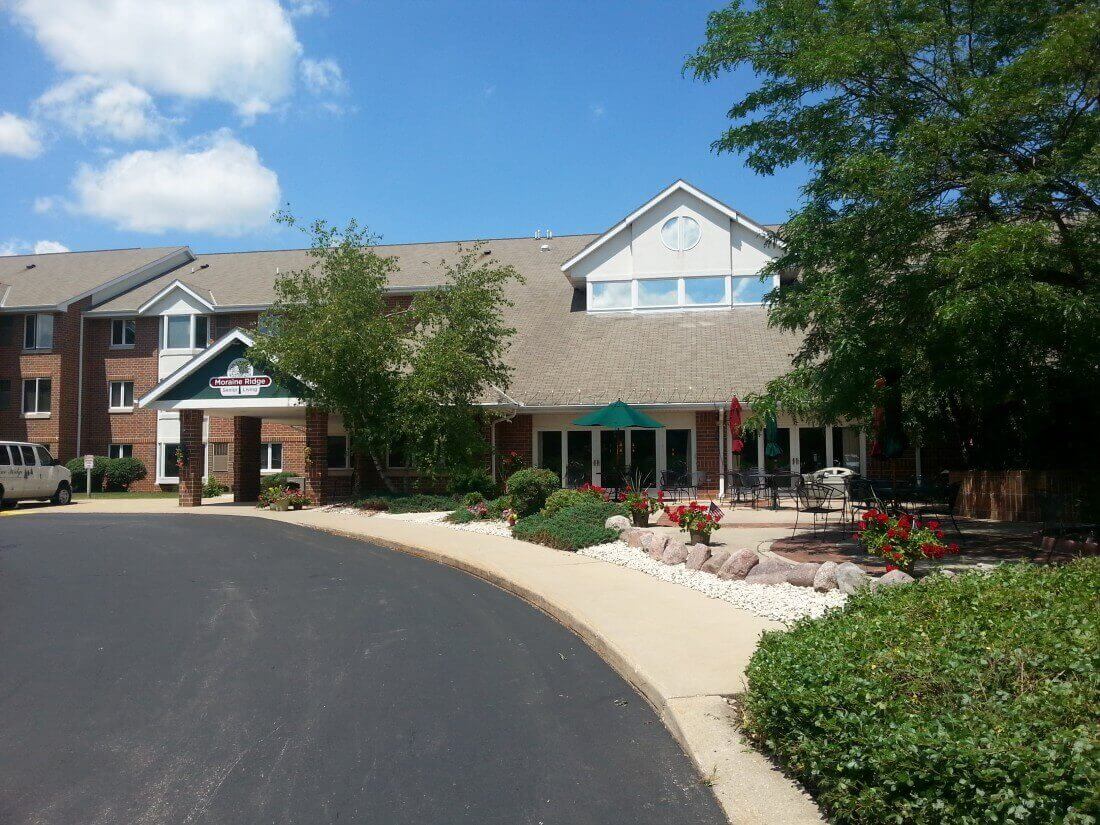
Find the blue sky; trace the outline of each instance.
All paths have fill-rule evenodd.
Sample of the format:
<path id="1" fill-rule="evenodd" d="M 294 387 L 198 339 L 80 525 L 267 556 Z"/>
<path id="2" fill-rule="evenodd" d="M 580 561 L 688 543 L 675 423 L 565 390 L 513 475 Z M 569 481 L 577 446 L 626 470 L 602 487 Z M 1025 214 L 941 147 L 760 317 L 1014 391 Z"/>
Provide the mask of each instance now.
<path id="1" fill-rule="evenodd" d="M 361 219 L 389 243 L 513 236 L 549 227 L 559 234 L 602 230 L 680 176 L 761 221 L 778 222 L 797 204 L 801 169 L 760 179 L 735 156 L 716 156 L 709 146 L 726 125 L 726 108 L 754 82 L 746 71 L 707 85 L 681 75 L 684 58 L 702 41 L 709 3 L 370 3 L 345 0 L 147 0 L 0 0 L 0 176 L 0 251 L 25 251 L 46 240 L 80 249 L 189 243 L 197 252 L 299 246 L 300 236 L 267 220 L 273 205 L 287 204 L 302 218 Z"/>

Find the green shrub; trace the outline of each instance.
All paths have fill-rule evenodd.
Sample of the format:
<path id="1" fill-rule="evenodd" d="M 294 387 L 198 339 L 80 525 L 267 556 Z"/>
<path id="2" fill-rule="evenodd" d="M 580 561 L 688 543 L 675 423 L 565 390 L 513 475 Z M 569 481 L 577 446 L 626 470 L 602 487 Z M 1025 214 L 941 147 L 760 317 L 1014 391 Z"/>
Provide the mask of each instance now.
<path id="1" fill-rule="evenodd" d="M 478 519 L 475 515 L 469 511 L 467 507 L 463 506 L 456 509 L 448 516 L 446 520 L 452 523 L 459 524 L 465 524 Z"/>
<path id="2" fill-rule="evenodd" d="M 1100 717 L 1100 678 L 1096 669 L 1100 630 L 1100 559 L 1088 559 L 1058 568 L 1007 564 L 988 574 L 972 573 L 953 579 L 936 575 L 921 583 L 856 595 L 845 607 L 818 620 L 804 620 L 788 632 L 767 632 L 747 669 L 748 691 L 742 702 L 746 732 L 812 791 L 834 821 L 844 823 L 927 822 L 976 823 L 980 822 L 1091 823 L 1100 807 L 1100 752 L 1095 721 Z"/>
<path id="3" fill-rule="evenodd" d="M 564 509 L 591 502 L 603 502 L 602 494 L 593 490 L 559 489 L 550 494 L 540 512 L 542 516 L 549 517 Z"/>
<path id="4" fill-rule="evenodd" d="M 507 483 L 507 493 L 511 498 L 517 514 L 521 517 L 536 513 L 544 506 L 547 499 L 552 493 L 561 488 L 560 478 L 552 471 L 540 468 L 526 468 L 516 472 L 509 477 Z"/>
<path id="5" fill-rule="evenodd" d="M 605 520 L 612 515 L 626 515 L 626 508 L 619 504 L 597 501 L 589 501 L 560 511 L 548 518 L 538 513 L 519 520 L 513 528 L 513 536 L 520 539 L 546 545 L 556 549 L 574 551 L 585 547 L 611 542 L 617 538 L 619 532 L 604 527 Z"/>
<path id="6" fill-rule="evenodd" d="M 203 486 L 203 497 L 216 497 L 222 495 L 230 490 L 229 486 L 224 484 L 214 477 L 209 476 Z"/>
<path id="7" fill-rule="evenodd" d="M 467 507 L 473 506 L 486 500 L 484 495 L 479 492 L 467 492 L 462 498 L 462 504 Z"/>
<path id="8" fill-rule="evenodd" d="M 261 475 L 260 482 L 261 493 L 269 491 L 273 489 L 280 489 L 286 487 L 292 474 L 286 471 L 282 471 L 277 473 L 266 475 Z"/>
<path id="9" fill-rule="evenodd" d="M 375 511 L 388 511 L 390 503 L 388 499 L 377 497 L 369 497 L 358 502 L 356 506 L 361 509 Z"/>
<path id="10" fill-rule="evenodd" d="M 356 503 L 357 508 L 398 513 L 410 513 L 448 511 L 454 509 L 456 501 L 453 497 L 427 494 L 413 494 L 409 495 L 377 495 L 365 498 Z"/>
<path id="11" fill-rule="evenodd" d="M 79 457 L 69 460 L 65 465 L 71 474 L 71 486 L 74 491 L 81 492 L 87 490 L 87 472 L 84 468 L 83 458 Z M 111 459 L 104 456 L 95 456 L 92 472 L 92 490 L 96 492 L 103 490 L 103 479 L 108 463 Z"/>
<path id="12" fill-rule="evenodd" d="M 505 510 L 512 509 L 513 506 L 511 496 L 504 495 L 487 502 L 489 510 L 489 518 L 499 520 L 503 518 L 503 514 Z"/>
<path id="13" fill-rule="evenodd" d="M 478 467 L 456 470 L 451 472 L 447 489 L 452 495 L 459 496 L 469 493 L 478 493 L 482 495 L 482 500 L 486 499 L 498 492 L 498 487 L 487 470 Z"/>
<path id="14" fill-rule="evenodd" d="M 108 459 L 105 466 L 103 482 L 107 490 L 127 491 L 134 482 L 144 479 L 147 473 L 144 463 L 138 459 L 130 457 L 121 457 L 123 458 Z"/>

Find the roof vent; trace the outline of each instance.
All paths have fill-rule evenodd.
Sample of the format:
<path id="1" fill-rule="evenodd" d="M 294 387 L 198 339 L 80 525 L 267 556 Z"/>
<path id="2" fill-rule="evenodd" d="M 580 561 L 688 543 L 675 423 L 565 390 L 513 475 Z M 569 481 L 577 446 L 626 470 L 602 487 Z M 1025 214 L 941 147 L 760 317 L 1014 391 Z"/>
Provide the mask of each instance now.
<path id="1" fill-rule="evenodd" d="M 553 234 L 552 230 L 548 229 L 546 231 L 546 237 L 547 239 L 551 239 L 553 238 Z"/>
<path id="2" fill-rule="evenodd" d="M 551 248 L 549 244 L 545 243 L 540 246 L 540 250 L 543 251 L 549 251 Z"/>
<path id="3" fill-rule="evenodd" d="M 26 265 L 26 269 L 29 270 L 35 268 L 37 264 L 35 263 L 30 263 Z"/>
<path id="4" fill-rule="evenodd" d="M 202 263 L 199 267 L 200 270 L 205 269 L 209 267 L 209 263 Z"/>
<path id="5" fill-rule="evenodd" d="M 534 239 L 541 239 L 542 235 L 542 230 L 540 229 L 536 229 L 534 237 L 536 238 Z"/>

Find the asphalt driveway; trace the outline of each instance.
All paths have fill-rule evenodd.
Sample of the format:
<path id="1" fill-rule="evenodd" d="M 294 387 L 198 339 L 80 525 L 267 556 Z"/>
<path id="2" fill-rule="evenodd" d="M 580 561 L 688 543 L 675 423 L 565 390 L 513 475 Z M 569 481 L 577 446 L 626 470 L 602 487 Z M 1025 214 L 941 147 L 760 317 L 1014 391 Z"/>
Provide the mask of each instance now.
<path id="1" fill-rule="evenodd" d="M 529 823 L 723 823 L 715 800 L 647 704 L 575 636 L 520 600 L 458 571 L 370 545 L 266 520 L 194 515 L 110 516 L 36 513 L 0 519 L 0 823 Z"/>

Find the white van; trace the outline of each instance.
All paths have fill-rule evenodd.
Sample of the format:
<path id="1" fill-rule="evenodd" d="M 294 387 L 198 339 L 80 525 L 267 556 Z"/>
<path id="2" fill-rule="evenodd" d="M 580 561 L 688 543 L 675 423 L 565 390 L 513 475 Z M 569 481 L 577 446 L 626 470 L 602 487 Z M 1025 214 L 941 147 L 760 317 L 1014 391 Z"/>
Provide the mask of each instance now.
<path id="1" fill-rule="evenodd" d="M 50 500 L 56 504 L 69 504 L 71 500 L 71 472 L 55 459 L 45 447 L 37 444 L 22 442 L 0 441 L 0 507 L 21 500 Z"/>

